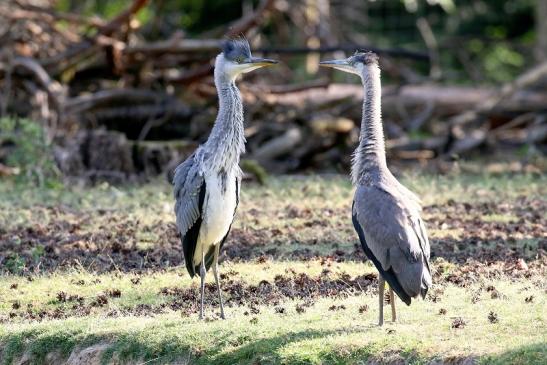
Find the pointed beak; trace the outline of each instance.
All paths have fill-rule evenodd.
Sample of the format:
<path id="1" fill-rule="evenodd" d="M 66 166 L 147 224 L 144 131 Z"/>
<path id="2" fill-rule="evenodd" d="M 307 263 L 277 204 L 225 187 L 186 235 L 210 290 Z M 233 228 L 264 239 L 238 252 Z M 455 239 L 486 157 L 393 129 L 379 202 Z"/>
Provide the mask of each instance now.
<path id="1" fill-rule="evenodd" d="M 319 63 L 320 66 L 333 68 L 342 71 L 355 74 L 357 72 L 352 64 L 350 64 L 349 59 L 341 59 L 339 60 L 335 60 L 323 61 Z"/>
<path id="2" fill-rule="evenodd" d="M 279 61 L 271 59 L 254 57 L 251 57 L 246 63 L 250 65 L 259 67 L 270 66 L 274 65 L 279 63 Z"/>
<path id="3" fill-rule="evenodd" d="M 350 66 L 347 60 L 345 59 L 341 60 L 332 60 L 319 62 L 319 65 L 325 67 L 330 67 L 334 68 L 341 67 L 348 67 Z"/>

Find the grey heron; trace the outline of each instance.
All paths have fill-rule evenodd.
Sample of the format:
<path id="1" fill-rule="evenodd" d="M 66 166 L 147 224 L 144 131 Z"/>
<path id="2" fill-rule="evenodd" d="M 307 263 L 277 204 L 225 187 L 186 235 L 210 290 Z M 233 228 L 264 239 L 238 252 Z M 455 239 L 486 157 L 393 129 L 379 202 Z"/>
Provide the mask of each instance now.
<path id="1" fill-rule="evenodd" d="M 200 319 L 203 319 L 205 276 L 207 271 L 212 267 L 218 293 L 221 314 L 221 318 L 225 318 L 218 272 L 218 259 L 220 251 L 230 230 L 239 201 L 239 193 L 242 174 L 239 165 L 240 155 L 245 152 L 244 121 L 243 109 L 240 92 L 234 83 L 238 75 L 266 66 L 277 64 L 276 60 L 252 57 L 249 44 L 245 39 L 228 40 L 223 43 L 222 52 L 215 58 L 214 79 L 219 99 L 219 108 L 217 117 L 208 140 L 202 145 L 187 159 L 176 168 L 173 178 L 177 227 L 181 238 L 186 267 L 191 277 L 198 273 L 201 279 L 200 306 Z"/>
<path id="2" fill-rule="evenodd" d="M 379 272 L 379 326 L 383 325 L 383 311 L 385 282 L 389 283 L 392 320 L 396 320 L 395 298 L 393 291 L 409 306 L 411 299 L 420 295 L 424 298 L 432 282 L 429 264 L 430 248 L 425 227 L 420 215 L 421 208 L 419 199 L 393 176 L 387 166 L 381 114 L 381 86 L 378 56 L 372 52 L 356 53 L 347 59 L 320 62 L 320 65 L 333 68 L 360 76 L 364 87 L 364 100 L 359 144 L 353 155 L 351 177 L 356 189 L 352 207 L 352 221 L 366 255 L 373 263 Z"/>

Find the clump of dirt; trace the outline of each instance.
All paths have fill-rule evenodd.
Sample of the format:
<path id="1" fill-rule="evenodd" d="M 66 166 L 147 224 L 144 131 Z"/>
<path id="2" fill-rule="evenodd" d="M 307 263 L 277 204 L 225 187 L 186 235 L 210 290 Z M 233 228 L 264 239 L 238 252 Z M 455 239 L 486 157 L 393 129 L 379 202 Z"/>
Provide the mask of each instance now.
<path id="1" fill-rule="evenodd" d="M 274 306 L 275 312 L 281 314 L 286 312 L 285 308 L 280 306 L 281 302 L 288 300 L 302 300 L 295 308 L 298 313 L 303 313 L 307 308 L 312 307 L 318 298 L 343 298 L 361 294 L 377 284 L 375 275 L 364 275 L 353 277 L 345 273 L 335 276 L 326 278 L 321 276 L 313 277 L 303 273 L 290 273 L 286 275 L 277 275 L 272 283 L 264 280 L 256 285 L 250 285 L 240 280 L 232 279 L 230 273 L 222 284 L 224 304 L 229 307 L 235 307 L 244 306 L 248 307 L 247 315 L 253 316 L 260 314 L 259 305 Z M 166 301 L 158 305 L 138 304 L 134 306 L 128 306 L 109 311 L 106 315 L 113 317 L 125 315 L 144 316 L 152 316 L 168 311 L 179 311 L 185 315 L 198 313 L 199 289 L 196 285 L 190 288 L 172 287 L 164 287 L 159 290 L 159 295 L 166 297 Z M 96 310 L 106 307 L 109 303 L 109 298 L 117 298 L 123 294 L 117 289 L 111 289 L 98 294 L 86 303 L 84 298 L 64 292 L 58 292 L 57 297 L 58 301 L 65 304 L 73 302 L 72 306 L 64 305 L 54 310 L 40 309 L 29 309 L 25 311 L 13 311 L 13 316 L 29 320 L 37 320 L 85 316 Z M 214 307 L 219 306 L 216 287 L 213 283 L 208 283 L 205 287 L 205 305 Z M 337 311 L 346 309 L 345 305 L 335 305 L 330 310 Z"/>
<path id="2" fill-rule="evenodd" d="M 461 329 L 465 328 L 466 324 L 467 324 L 465 320 L 461 317 L 456 317 L 453 321 L 451 327 L 451 328 L 460 329 Z"/>

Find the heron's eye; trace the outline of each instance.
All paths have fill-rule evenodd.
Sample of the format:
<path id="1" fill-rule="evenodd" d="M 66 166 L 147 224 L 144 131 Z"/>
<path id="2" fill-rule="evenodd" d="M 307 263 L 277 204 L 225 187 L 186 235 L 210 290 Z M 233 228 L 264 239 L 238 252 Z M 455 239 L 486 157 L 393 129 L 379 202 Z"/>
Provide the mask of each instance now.
<path id="1" fill-rule="evenodd" d="M 244 62 L 245 58 L 243 56 L 239 56 L 236 58 L 236 62 L 240 64 Z"/>

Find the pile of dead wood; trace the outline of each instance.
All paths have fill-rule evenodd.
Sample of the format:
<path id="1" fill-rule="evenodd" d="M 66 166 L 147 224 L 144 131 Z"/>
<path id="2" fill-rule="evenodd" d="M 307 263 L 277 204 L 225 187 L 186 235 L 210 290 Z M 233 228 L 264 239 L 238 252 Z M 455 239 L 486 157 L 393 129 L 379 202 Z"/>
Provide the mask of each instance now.
<path id="1" fill-rule="evenodd" d="M 176 32 L 167 40 L 147 42 L 141 34 L 142 25 L 135 20 L 135 14 L 148 5 L 148 0 L 133 0 L 125 10 L 110 20 L 55 11 L 52 0 L 4 0 L 0 8 L 0 115 L 25 116 L 46 126 L 59 168 L 66 174 L 92 178 L 127 177 L 141 175 L 155 175 L 167 170 L 182 159 L 206 138 L 216 115 L 216 95 L 212 79 L 212 59 L 217 52 L 222 36 L 204 39 L 190 39 Z M 393 158 L 426 160 L 438 157 L 466 154 L 482 149 L 534 145 L 544 148 L 547 134 L 547 63 L 540 64 L 512 82 L 497 88 L 441 86 L 416 75 L 407 67 L 398 67 L 396 57 L 408 57 L 422 63 L 428 57 L 415 52 L 397 53 L 379 50 L 382 55 L 382 69 L 393 78 L 404 81 L 403 86 L 384 86 L 383 110 L 389 153 Z M 248 157 L 275 173 L 312 169 L 347 169 L 351 152 L 358 140 L 358 129 L 361 117 L 362 89 L 359 85 L 329 84 L 327 79 L 296 85 L 289 83 L 288 69 L 261 73 L 261 83 L 244 81 L 240 85 L 246 106 Z M 253 11 L 227 27 L 223 35 L 229 37 L 255 33 L 271 14 L 281 11 L 275 0 L 262 0 Z M 277 49 L 285 58 L 291 49 Z M 333 51 L 326 48 L 319 52 Z"/>

